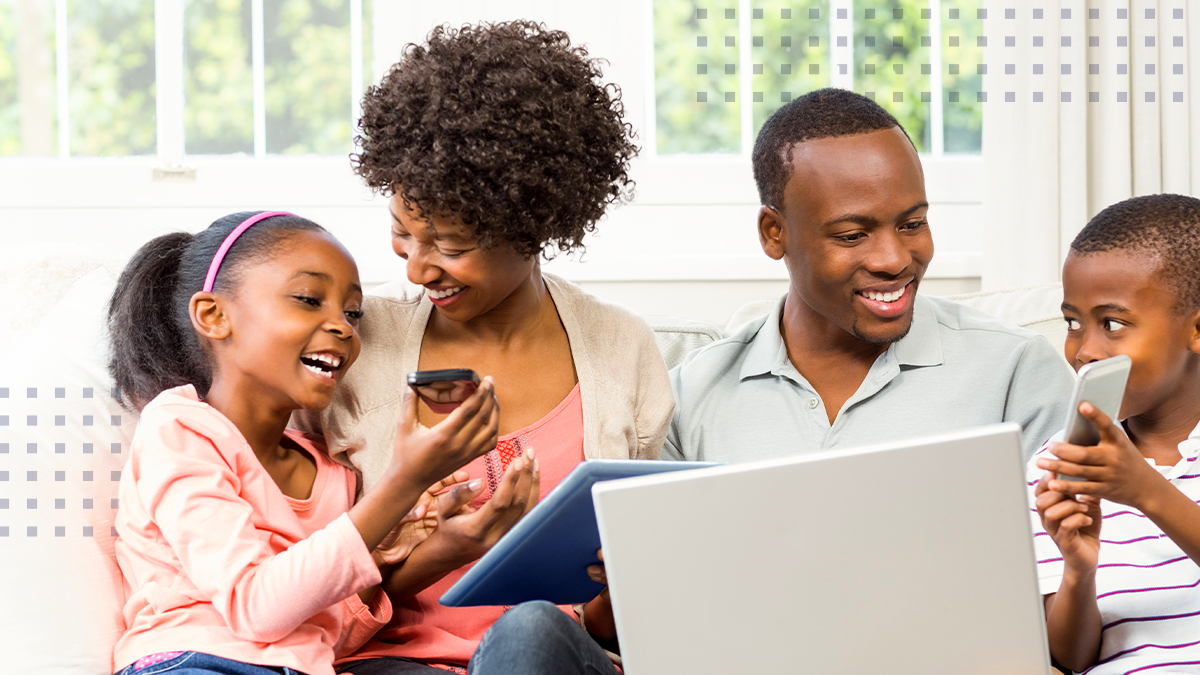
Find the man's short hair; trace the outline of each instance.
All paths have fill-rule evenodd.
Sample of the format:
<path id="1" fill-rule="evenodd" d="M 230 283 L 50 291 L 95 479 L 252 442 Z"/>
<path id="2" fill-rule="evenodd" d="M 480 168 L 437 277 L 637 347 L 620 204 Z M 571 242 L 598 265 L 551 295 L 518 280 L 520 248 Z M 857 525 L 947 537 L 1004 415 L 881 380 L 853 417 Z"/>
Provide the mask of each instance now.
<path id="1" fill-rule="evenodd" d="M 1109 206 L 1096 215 L 1079 233 L 1069 247 L 1073 253 L 1084 254 L 1114 251 L 1126 251 L 1148 255 L 1158 262 L 1158 273 L 1176 295 L 1177 309 L 1188 312 L 1200 307 L 1200 199 L 1179 194 L 1156 194 L 1132 198 Z"/>
<path id="2" fill-rule="evenodd" d="M 772 114 L 761 128 L 755 143 L 752 156 L 754 176 L 762 204 L 778 209 L 783 208 L 783 194 L 791 173 L 791 151 L 796 144 L 810 140 L 855 135 L 898 127 L 903 128 L 895 118 L 871 99 L 847 90 L 835 88 L 825 88 L 810 92 L 791 101 Z"/>

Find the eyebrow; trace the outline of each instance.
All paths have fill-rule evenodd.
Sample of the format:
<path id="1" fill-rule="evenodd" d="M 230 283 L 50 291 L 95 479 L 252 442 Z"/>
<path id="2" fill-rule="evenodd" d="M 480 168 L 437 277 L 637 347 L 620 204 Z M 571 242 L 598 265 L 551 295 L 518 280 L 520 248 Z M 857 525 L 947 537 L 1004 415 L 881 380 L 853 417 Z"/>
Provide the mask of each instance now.
<path id="1" fill-rule="evenodd" d="M 315 277 L 327 282 L 331 282 L 332 278 L 329 274 L 317 271 L 301 270 L 292 276 L 292 279 L 303 276 L 308 276 Z M 362 288 L 360 284 L 356 283 L 351 283 L 351 289 L 362 293 Z"/>
<path id="2" fill-rule="evenodd" d="M 431 232 L 434 239 L 438 241 L 449 240 L 453 240 L 462 242 L 468 239 L 458 234 L 452 234 L 444 235 L 437 230 L 433 223 L 426 223 L 426 229 Z M 402 224 L 399 217 L 393 212 L 389 204 L 388 211 L 396 224 Z"/>
<path id="3" fill-rule="evenodd" d="M 1107 311 L 1128 314 L 1132 314 L 1131 310 L 1119 304 L 1113 303 L 1105 303 L 1092 308 L 1092 312 L 1099 311 Z M 1081 313 L 1075 306 L 1065 302 L 1061 304 L 1060 309 L 1074 312 Z"/>
<path id="4" fill-rule="evenodd" d="M 861 225 L 868 226 L 878 224 L 878 220 L 869 216 L 858 214 L 848 213 L 832 218 L 821 225 L 822 228 L 826 228 L 842 222 L 852 222 Z M 900 219 L 906 218 L 922 208 L 928 208 L 928 202 L 923 201 L 914 205 L 900 214 Z"/>

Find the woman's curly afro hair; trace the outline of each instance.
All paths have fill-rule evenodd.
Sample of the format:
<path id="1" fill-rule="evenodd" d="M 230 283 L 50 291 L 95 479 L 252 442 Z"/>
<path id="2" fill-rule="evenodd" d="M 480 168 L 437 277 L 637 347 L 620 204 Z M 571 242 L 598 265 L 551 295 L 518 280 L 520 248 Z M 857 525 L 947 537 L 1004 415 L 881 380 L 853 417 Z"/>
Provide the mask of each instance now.
<path id="1" fill-rule="evenodd" d="M 481 247 L 506 243 L 523 255 L 577 250 L 609 204 L 629 202 L 634 185 L 628 175 L 629 163 L 637 151 L 631 126 L 623 121 L 619 87 L 601 84 L 598 60 L 589 58 L 585 47 L 571 45 L 567 34 L 526 20 L 504 23 L 437 27 L 429 34 L 426 45 L 406 45 L 403 58 L 364 97 L 357 154 L 352 156 L 355 170 L 369 186 L 387 196 L 398 190 L 406 205 L 422 214 L 454 214 L 480 237 Z"/>

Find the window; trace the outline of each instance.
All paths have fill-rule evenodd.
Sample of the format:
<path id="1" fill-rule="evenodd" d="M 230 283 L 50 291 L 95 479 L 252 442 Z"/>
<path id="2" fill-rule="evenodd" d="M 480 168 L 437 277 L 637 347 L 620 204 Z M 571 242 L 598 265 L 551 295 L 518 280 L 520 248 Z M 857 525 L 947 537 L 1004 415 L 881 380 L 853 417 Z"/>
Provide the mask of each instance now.
<path id="1" fill-rule="evenodd" d="M 350 151 L 365 66 L 370 58 L 369 0 L 0 0 L 0 156 L 138 156 L 310 154 L 343 155 Z"/>
<path id="2" fill-rule="evenodd" d="M 947 153 L 979 154 L 981 145 L 983 50 L 983 0 L 934 0 L 920 3 L 896 0 L 740 0 L 714 4 L 705 0 L 653 0 L 656 146 L 657 154 L 722 153 L 747 155 L 758 129 L 769 115 L 792 98 L 824 86 L 846 87 L 876 100 L 902 123 L 921 152 L 937 156 Z"/>

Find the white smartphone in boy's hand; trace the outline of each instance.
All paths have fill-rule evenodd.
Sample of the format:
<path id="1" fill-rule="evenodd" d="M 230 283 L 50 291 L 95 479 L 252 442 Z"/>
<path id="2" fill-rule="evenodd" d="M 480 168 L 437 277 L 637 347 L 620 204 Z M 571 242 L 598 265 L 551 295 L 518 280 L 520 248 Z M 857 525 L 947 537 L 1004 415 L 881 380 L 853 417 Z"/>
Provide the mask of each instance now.
<path id="1" fill-rule="evenodd" d="M 1070 445 L 1091 446 L 1100 443 L 1100 435 L 1095 426 L 1078 411 L 1082 402 L 1089 402 L 1113 420 L 1117 420 L 1131 366 L 1131 359 L 1123 354 L 1106 359 L 1086 364 L 1080 368 L 1071 401 L 1064 438 Z M 1060 474 L 1059 480 L 1080 481 L 1084 479 Z"/>

